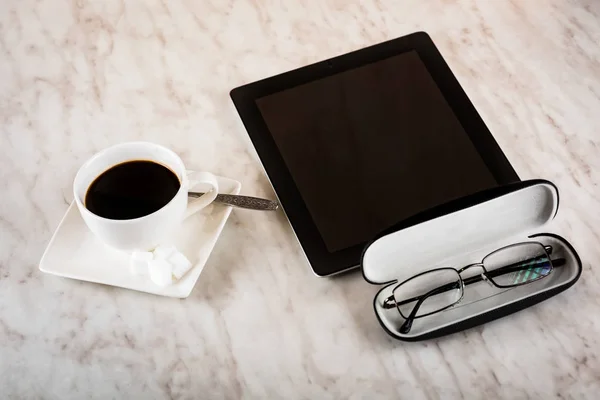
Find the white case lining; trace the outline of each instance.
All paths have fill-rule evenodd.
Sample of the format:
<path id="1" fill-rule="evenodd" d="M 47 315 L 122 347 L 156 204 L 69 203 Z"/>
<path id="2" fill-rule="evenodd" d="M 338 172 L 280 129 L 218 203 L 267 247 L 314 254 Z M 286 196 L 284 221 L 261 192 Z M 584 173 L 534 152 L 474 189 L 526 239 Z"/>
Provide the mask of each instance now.
<path id="1" fill-rule="evenodd" d="M 528 236 L 538 231 L 555 216 L 558 205 L 558 194 L 554 186 L 543 183 L 516 191 L 500 197 L 387 235 L 377 240 L 370 245 L 363 256 L 363 273 L 369 281 L 377 283 L 391 283 L 379 291 L 375 300 L 375 309 L 383 325 L 394 335 L 405 338 L 416 337 L 516 302 L 530 296 L 547 291 L 564 284 L 578 276 L 577 256 L 562 241 L 550 236 L 529 239 Z M 566 259 L 565 265 L 555 268 L 551 276 L 534 283 L 503 291 L 483 282 L 466 288 L 463 300 L 455 307 L 428 317 L 416 319 L 409 334 L 401 334 L 398 330 L 404 321 L 396 309 L 384 309 L 381 305 L 384 299 L 390 295 L 396 284 L 424 271 L 444 267 L 460 268 L 471 263 L 479 262 L 489 253 L 504 246 L 525 241 L 537 241 L 553 247 L 552 257 L 562 257 Z"/>

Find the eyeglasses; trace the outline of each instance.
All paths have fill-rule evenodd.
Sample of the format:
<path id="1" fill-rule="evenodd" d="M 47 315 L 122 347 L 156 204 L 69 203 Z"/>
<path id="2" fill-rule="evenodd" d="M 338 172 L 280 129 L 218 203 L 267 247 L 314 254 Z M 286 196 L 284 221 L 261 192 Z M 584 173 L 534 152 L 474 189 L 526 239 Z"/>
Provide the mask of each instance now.
<path id="1" fill-rule="evenodd" d="M 399 284 L 393 289 L 392 294 L 384 300 L 383 307 L 387 309 L 396 308 L 405 320 L 399 331 L 404 334 L 409 333 L 415 319 L 429 316 L 455 306 L 464 298 L 464 287 L 484 280 L 499 289 L 512 288 L 531 283 L 546 277 L 552 273 L 554 267 L 564 265 L 565 259 L 557 259 L 551 260 L 552 247 L 543 245 L 538 242 L 525 242 L 507 246 L 497 250 L 484 257 L 481 263 L 470 264 L 460 269 L 450 268 L 441 268 L 427 271 L 412 277 Z M 461 274 L 469 268 L 481 268 L 481 274 L 462 279 Z"/>

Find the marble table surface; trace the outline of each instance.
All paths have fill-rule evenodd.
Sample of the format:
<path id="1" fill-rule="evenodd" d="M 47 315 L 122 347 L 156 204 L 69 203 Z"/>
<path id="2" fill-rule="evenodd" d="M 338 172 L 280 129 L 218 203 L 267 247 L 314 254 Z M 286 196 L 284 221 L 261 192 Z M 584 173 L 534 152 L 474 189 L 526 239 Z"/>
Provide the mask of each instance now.
<path id="1" fill-rule="evenodd" d="M 594 0 L 500 1 L 309 0 L 305 1 L 196 0 L 5 0 L 0 3 L 0 317 L 0 398 L 249 399 L 394 399 L 526 398 L 597 399 L 600 391 L 600 3 Z M 143 138 L 175 149 L 188 164 L 241 180 L 244 194 L 275 196 L 227 94 L 232 87 L 419 30 L 428 31 L 522 179 L 548 178 L 561 188 L 560 213 L 549 229 L 567 237 L 579 251 L 585 271 L 573 288 L 539 305 L 490 324 L 437 340 L 408 344 L 392 340 L 381 329 L 372 311 L 371 299 L 378 289 L 356 273 L 323 280 L 312 275 L 283 213 L 255 213 L 235 210 L 190 298 L 174 300 L 42 274 L 38 269 L 40 257 L 72 198 L 71 183 L 78 166 L 93 153 L 114 143 Z"/>

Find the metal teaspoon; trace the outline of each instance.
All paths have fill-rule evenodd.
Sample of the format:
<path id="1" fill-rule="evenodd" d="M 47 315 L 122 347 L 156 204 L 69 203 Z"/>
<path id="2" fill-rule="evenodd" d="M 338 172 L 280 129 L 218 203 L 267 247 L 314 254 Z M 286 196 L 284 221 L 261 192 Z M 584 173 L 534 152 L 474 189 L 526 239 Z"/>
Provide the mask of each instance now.
<path id="1" fill-rule="evenodd" d="M 271 200 L 248 196 L 224 194 L 218 194 L 214 201 L 222 204 L 240 208 L 263 211 L 273 211 L 278 209 L 279 205 L 277 202 Z M 188 192 L 188 196 L 196 198 L 204 194 L 201 192 Z"/>

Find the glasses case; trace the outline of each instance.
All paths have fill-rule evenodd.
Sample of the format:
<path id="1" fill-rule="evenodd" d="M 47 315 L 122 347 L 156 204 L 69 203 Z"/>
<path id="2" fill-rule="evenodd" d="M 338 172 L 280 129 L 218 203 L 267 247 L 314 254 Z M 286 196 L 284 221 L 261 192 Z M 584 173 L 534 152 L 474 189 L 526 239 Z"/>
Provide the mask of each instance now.
<path id="1" fill-rule="evenodd" d="M 365 247 L 361 260 L 361 269 L 365 280 L 372 284 L 383 285 L 374 298 L 374 311 L 383 329 L 394 338 L 405 341 L 415 341 L 429 339 L 461 331 L 508 315 L 543 301 L 567 289 L 577 281 L 582 271 L 581 260 L 572 245 L 565 239 L 555 234 L 545 232 L 547 226 L 557 214 L 559 203 L 558 188 L 547 180 L 529 180 L 503 186 L 452 201 L 414 216 L 384 231 Z M 483 281 L 475 287 L 465 287 L 463 299 L 454 306 L 437 313 L 415 319 L 409 333 L 401 333 L 400 328 L 405 320 L 396 308 L 387 309 L 383 307 L 383 302 L 398 284 L 420 273 L 438 268 L 449 267 L 459 269 L 469 264 L 480 263 L 485 256 L 496 250 L 512 244 L 531 241 L 552 247 L 551 257 L 564 259 L 562 265 L 553 269 L 552 273 L 543 279 L 510 289 L 499 289 Z"/>

